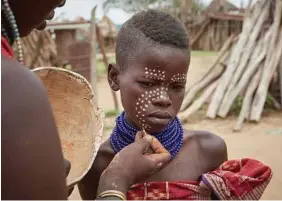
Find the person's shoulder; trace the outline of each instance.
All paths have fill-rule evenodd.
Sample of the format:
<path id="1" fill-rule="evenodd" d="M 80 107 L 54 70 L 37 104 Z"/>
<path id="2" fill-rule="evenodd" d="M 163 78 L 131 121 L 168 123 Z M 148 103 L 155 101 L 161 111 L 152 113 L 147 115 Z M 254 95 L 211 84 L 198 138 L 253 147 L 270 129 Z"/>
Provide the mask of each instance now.
<path id="1" fill-rule="evenodd" d="M 32 72 L 28 69 L 17 62 L 9 59 L 2 55 L 1 61 L 2 65 L 1 69 L 2 99 L 2 113 L 4 113 L 12 107 L 22 107 L 34 104 L 35 103 L 39 103 L 43 102 L 48 103 L 47 92 L 43 84 L 37 76 Z"/>
<path id="2" fill-rule="evenodd" d="M 35 76 L 33 72 L 32 72 L 26 67 L 16 61 L 9 59 L 6 57 L 2 55 L 1 60 L 1 66 L 2 64 L 1 71 L 1 78 L 7 81 L 16 81 L 18 82 L 13 82 L 13 86 L 18 86 L 19 84 L 20 83 L 24 81 L 26 84 L 30 84 L 34 83 L 39 84 L 40 82 L 40 80 Z"/>
<path id="3" fill-rule="evenodd" d="M 185 130 L 185 136 L 187 136 L 186 140 L 193 139 L 197 142 L 203 153 L 203 155 L 207 157 L 207 159 L 212 159 L 212 161 L 215 161 L 216 165 L 214 166 L 217 166 L 221 164 L 225 161 L 227 160 L 227 147 L 224 139 L 219 136 L 208 131 L 196 130 L 191 131 L 187 130 Z"/>
<path id="4" fill-rule="evenodd" d="M 66 199 L 65 176 L 65 172 L 59 138 L 51 107 L 48 100 L 47 90 L 38 78 L 26 68 L 17 62 L 8 59 L 2 55 L 1 61 L 2 65 L 1 70 L 1 89 L 2 95 L 1 112 L 2 138 L 5 143 L 2 146 L 4 164 L 1 168 L 4 176 L 6 197 L 16 200 L 19 198 L 30 199 L 50 199 L 53 195 L 53 198 Z M 21 164 L 21 167 L 25 172 L 20 171 L 16 164 Z M 12 178 L 17 178 L 17 182 L 13 182 Z M 54 186 L 54 188 L 46 188 L 46 186 Z M 43 183 L 45 185 L 38 185 Z M 53 164 L 48 166 L 47 164 Z"/>

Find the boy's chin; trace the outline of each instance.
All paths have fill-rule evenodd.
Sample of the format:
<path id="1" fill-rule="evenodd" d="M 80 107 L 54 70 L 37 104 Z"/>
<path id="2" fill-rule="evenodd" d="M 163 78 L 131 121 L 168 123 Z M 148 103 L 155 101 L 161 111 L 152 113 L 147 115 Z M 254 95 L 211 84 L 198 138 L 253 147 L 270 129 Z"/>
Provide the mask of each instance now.
<path id="1" fill-rule="evenodd" d="M 147 121 L 149 124 L 150 128 L 151 129 L 145 130 L 149 133 L 153 135 L 157 133 L 159 133 L 163 131 L 170 123 L 173 120 L 171 119 L 162 119 L 154 117 L 149 117 L 148 116 Z"/>
<path id="2" fill-rule="evenodd" d="M 153 127 L 152 125 L 150 129 L 145 129 L 147 133 L 152 135 L 160 133 L 165 129 L 167 125 L 154 125 Z"/>

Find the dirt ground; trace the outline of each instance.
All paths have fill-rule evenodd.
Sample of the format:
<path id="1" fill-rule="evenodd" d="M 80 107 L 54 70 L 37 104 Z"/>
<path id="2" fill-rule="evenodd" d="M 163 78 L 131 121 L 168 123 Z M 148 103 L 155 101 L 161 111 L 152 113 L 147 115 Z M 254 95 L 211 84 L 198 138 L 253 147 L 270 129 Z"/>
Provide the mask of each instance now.
<path id="1" fill-rule="evenodd" d="M 232 116 L 225 119 L 207 120 L 209 119 L 204 118 L 204 112 L 202 111 L 188 123 L 184 125 L 184 128 L 198 130 L 207 130 L 220 136 L 225 140 L 228 148 L 228 155 L 229 159 L 233 159 L 245 157 L 258 159 L 271 167 L 273 171 L 273 177 L 262 198 L 263 199 L 273 200 L 282 199 L 282 193 L 281 189 L 282 183 L 282 162 L 281 158 L 282 150 L 282 112 L 271 112 L 265 113 L 260 123 L 258 124 L 254 124 L 246 123 L 242 131 L 238 133 L 232 132 L 233 125 L 236 121 L 236 117 Z M 215 58 L 214 56 L 194 56 L 192 59 L 188 76 L 188 82 L 192 83 L 200 77 L 208 68 L 211 63 Z M 98 96 L 99 106 L 107 110 L 113 109 L 113 104 L 110 90 L 105 77 L 101 77 L 98 86 Z M 114 124 L 114 118 L 107 118 L 105 121 L 105 129 L 104 140 L 108 137 Z M 70 197 L 70 199 L 81 199 L 76 188 Z"/>

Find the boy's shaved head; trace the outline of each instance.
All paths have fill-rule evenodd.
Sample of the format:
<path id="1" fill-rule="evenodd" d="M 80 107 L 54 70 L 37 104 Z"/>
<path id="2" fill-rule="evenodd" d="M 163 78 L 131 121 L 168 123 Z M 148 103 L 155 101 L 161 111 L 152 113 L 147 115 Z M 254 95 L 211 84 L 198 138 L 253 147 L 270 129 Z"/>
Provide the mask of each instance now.
<path id="1" fill-rule="evenodd" d="M 149 10 L 147 11 L 143 11 L 135 15 L 124 24 L 121 29 L 118 35 L 116 49 L 116 59 L 119 66 L 123 68 L 127 65 L 127 61 L 133 57 L 135 53 L 142 51 L 142 45 L 162 45 L 180 49 L 185 50 L 189 50 L 189 43 L 188 36 L 182 23 L 174 18 L 170 15 L 164 12 L 159 11 L 155 10 Z"/>
<path id="2" fill-rule="evenodd" d="M 186 83 L 186 77 L 190 62 L 190 56 L 188 36 L 183 25 L 169 14 L 163 12 L 152 10 L 147 10 L 139 13 L 135 15 L 124 24 L 119 33 L 117 41 L 116 52 L 116 58 L 117 64 L 110 64 L 108 70 L 108 80 L 109 84 L 114 91 L 120 90 L 121 100 L 128 121 L 132 126 L 140 129 L 144 129 L 150 133 L 154 133 L 161 132 L 176 116 L 183 101 Z"/>

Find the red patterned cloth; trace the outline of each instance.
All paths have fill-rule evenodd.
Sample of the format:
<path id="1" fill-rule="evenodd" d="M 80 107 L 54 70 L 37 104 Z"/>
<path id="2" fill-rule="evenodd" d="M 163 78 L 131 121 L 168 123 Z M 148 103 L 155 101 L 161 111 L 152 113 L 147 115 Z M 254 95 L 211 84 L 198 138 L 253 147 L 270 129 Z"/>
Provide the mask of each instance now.
<path id="1" fill-rule="evenodd" d="M 12 49 L 8 42 L 7 41 L 2 35 L 1 37 L 1 53 L 11 59 L 15 58 L 14 57 L 14 54 Z"/>
<path id="2" fill-rule="evenodd" d="M 182 181 L 174 182 L 170 181 L 166 182 L 152 182 L 134 185 L 127 193 L 127 199 L 132 200 L 210 200 L 213 192 L 217 197 L 217 199 L 224 200 L 259 200 L 272 177 L 272 172 L 270 168 L 262 163 L 256 160 L 246 158 L 239 160 L 230 160 L 225 162 L 217 169 L 211 172 L 206 173 L 201 176 L 201 181 Z"/>

